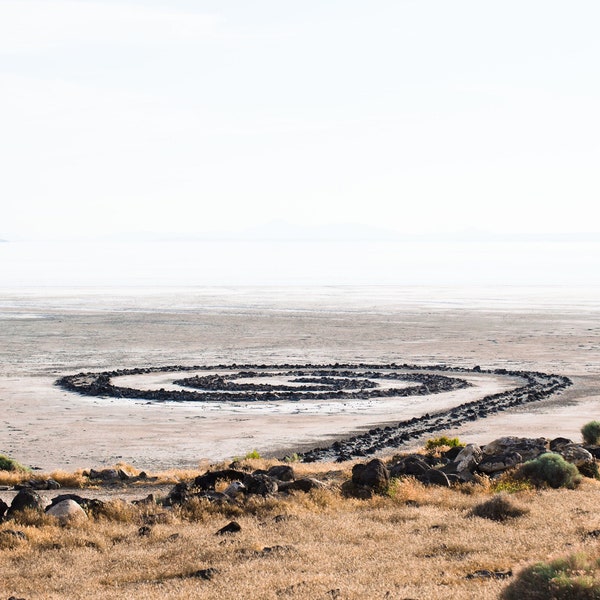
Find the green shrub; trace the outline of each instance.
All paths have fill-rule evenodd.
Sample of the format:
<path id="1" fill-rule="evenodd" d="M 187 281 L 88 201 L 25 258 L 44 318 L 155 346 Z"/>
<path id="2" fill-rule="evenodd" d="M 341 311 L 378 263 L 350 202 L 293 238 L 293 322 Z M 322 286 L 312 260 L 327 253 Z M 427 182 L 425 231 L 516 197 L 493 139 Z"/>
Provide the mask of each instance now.
<path id="1" fill-rule="evenodd" d="M 287 463 L 301 462 L 301 458 L 298 453 L 294 453 L 292 454 L 284 457 L 283 461 Z"/>
<path id="2" fill-rule="evenodd" d="M 600 441 L 600 421 L 591 421 L 584 425 L 581 430 L 582 435 L 585 443 L 592 445 L 598 445 Z"/>
<path id="3" fill-rule="evenodd" d="M 464 447 L 465 443 L 461 442 L 458 437 L 450 438 L 444 436 L 440 436 L 440 437 L 427 440 L 425 448 L 428 450 L 433 450 L 442 446 L 455 447 Z"/>
<path id="4" fill-rule="evenodd" d="M 538 563 L 523 570 L 505 590 L 501 596 L 502 600 L 600 600 L 600 560 L 584 554 L 576 554 L 565 558 L 557 559 L 549 563 Z"/>
<path id="5" fill-rule="evenodd" d="M 245 455 L 245 459 L 260 459 L 261 457 L 259 452 L 255 449 L 250 452 L 249 452 Z"/>
<path id="6" fill-rule="evenodd" d="M 28 471 L 31 470 L 22 465 L 15 460 L 4 455 L 0 455 L 0 471 Z"/>
<path id="7" fill-rule="evenodd" d="M 581 482 L 581 476 L 576 466 L 569 463 L 559 454 L 551 453 L 545 453 L 535 459 L 528 461 L 519 467 L 516 473 L 517 477 L 531 481 L 537 487 L 542 487 L 547 485 L 553 488 L 558 488 L 565 487 L 571 489 L 575 488 Z"/>

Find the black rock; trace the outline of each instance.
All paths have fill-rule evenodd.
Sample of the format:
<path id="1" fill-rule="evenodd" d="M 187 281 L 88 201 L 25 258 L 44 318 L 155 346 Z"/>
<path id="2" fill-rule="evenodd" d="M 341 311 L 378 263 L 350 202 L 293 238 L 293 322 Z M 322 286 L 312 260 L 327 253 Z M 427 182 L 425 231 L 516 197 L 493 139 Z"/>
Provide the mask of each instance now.
<path id="1" fill-rule="evenodd" d="M 7 518 L 12 518 L 16 512 L 22 511 L 26 509 L 43 510 L 44 506 L 44 502 L 40 496 L 35 491 L 25 488 L 19 491 L 17 495 L 13 499 L 11 505 L 7 513 Z"/>
<path id="2" fill-rule="evenodd" d="M 220 535 L 237 533 L 241 531 L 241 526 L 236 521 L 232 521 L 216 532 L 216 535 Z"/>
<path id="3" fill-rule="evenodd" d="M 295 475 L 294 471 L 292 467 L 287 465 L 277 465 L 272 467 L 267 471 L 267 475 L 276 479 L 280 481 L 286 482 L 290 482 L 295 479 Z"/>
<path id="4" fill-rule="evenodd" d="M 366 464 L 358 464 L 353 467 L 352 472 L 352 482 L 357 485 L 371 488 L 378 491 L 382 491 L 388 488 L 390 478 L 390 474 L 385 464 L 379 459 L 374 459 Z"/>
<path id="5" fill-rule="evenodd" d="M 241 481 L 247 474 L 246 472 L 235 469 L 226 469 L 222 470 L 209 472 L 195 478 L 194 482 L 194 486 L 203 490 L 214 489 L 216 482 L 220 480 L 227 481 L 233 481 L 237 480 Z"/>
<path id="6" fill-rule="evenodd" d="M 202 569 L 194 572 L 189 576 L 205 580 L 212 580 L 214 576 L 218 574 L 219 570 L 211 567 L 211 568 Z"/>
<path id="7" fill-rule="evenodd" d="M 256 474 L 245 474 L 242 482 L 246 489 L 247 493 L 252 494 L 259 494 L 263 496 L 276 493 L 279 488 L 276 480 L 268 475 L 262 474 L 254 475 Z"/>

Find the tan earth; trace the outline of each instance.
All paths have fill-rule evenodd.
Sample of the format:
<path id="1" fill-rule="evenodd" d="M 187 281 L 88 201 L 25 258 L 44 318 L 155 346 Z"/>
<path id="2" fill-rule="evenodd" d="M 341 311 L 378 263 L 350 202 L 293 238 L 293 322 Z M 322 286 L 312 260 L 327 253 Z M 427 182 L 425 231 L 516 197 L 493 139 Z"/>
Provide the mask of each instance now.
<path id="1" fill-rule="evenodd" d="M 580 441 L 580 427 L 589 420 L 600 419 L 600 303 L 547 298 L 504 302 L 502 295 L 475 300 L 451 290 L 437 291 L 436 301 L 419 299 L 399 288 L 342 288 L 302 290 L 239 289 L 131 292 L 71 291 L 52 294 L 42 291 L 0 293 L 0 397 L 3 425 L 0 431 L 0 452 L 44 470 L 96 467 L 124 461 L 144 470 L 198 465 L 203 460 L 225 460 L 257 449 L 263 456 L 278 456 L 323 445 L 380 424 L 390 423 L 500 390 L 512 382 L 504 378 L 470 375 L 474 388 L 425 398 L 408 398 L 306 406 L 300 403 L 236 405 L 165 403 L 85 397 L 64 391 L 53 384 L 58 377 L 79 372 L 165 365 L 328 363 L 339 362 L 445 364 L 454 366 L 535 370 L 569 376 L 575 384 L 560 395 L 474 422 L 448 433 L 481 444 L 503 435 L 567 437 Z M 427 299 L 428 290 L 419 291 Z"/>

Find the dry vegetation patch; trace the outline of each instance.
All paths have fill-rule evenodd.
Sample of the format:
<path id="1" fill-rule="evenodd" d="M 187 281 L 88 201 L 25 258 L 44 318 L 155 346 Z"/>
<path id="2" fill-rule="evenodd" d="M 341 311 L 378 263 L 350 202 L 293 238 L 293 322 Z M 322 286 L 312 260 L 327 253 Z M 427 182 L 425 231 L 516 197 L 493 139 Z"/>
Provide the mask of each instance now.
<path id="1" fill-rule="evenodd" d="M 169 508 L 150 503 L 108 502 L 87 521 L 61 527 L 55 518 L 26 511 L 18 520 L 0 524 L 0 596 L 32 599 L 125 598 L 259 598 L 263 599 L 390 598 L 418 598 L 422 600 L 445 598 L 496 598 L 511 583 L 506 574 L 512 570 L 514 583 L 533 563 L 579 550 L 594 558 L 600 522 L 596 508 L 600 483 L 586 479 L 576 490 L 527 490 L 496 496 L 486 480 L 445 489 L 427 486 L 411 478 L 392 480 L 388 494 L 365 500 L 343 497 L 337 484 L 350 474 L 331 465 L 318 465 L 319 477 L 329 477 L 330 488 L 276 498 L 249 497 L 238 505 L 213 503 L 197 497 L 180 507 Z M 216 536 L 216 532 L 234 519 L 240 524 L 240 532 Z M 302 474 L 315 475 L 315 469 L 302 465 Z M 501 518 L 479 517 L 502 514 Z"/>

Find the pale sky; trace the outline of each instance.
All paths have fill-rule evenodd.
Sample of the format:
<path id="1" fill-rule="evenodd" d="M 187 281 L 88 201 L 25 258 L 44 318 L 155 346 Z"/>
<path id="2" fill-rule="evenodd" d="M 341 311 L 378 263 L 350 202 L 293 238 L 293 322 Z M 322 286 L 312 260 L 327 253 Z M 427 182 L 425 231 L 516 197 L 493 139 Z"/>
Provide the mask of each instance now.
<path id="1" fill-rule="evenodd" d="M 435 0 L 171 1 L 0 0 L 0 238 L 16 239 L 129 232 L 180 232 L 185 234 L 240 230 L 278 220 L 300 225 L 360 224 L 411 233 L 451 232 L 473 229 L 495 232 L 598 232 L 597 216 L 600 197 L 600 4 L 597 0 Z"/>

